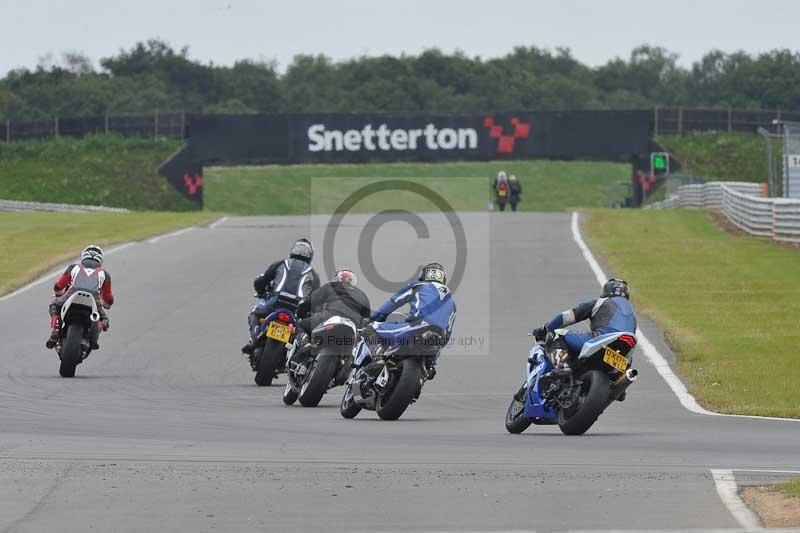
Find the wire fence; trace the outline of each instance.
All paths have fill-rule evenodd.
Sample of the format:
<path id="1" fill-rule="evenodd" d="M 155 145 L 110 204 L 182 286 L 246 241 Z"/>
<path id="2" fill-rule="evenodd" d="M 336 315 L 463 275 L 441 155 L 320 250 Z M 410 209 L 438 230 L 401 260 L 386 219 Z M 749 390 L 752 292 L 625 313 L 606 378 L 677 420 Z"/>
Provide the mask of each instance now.
<path id="1" fill-rule="evenodd" d="M 0 123 L 0 140 L 7 142 L 42 139 L 65 136 L 81 138 L 90 134 L 103 134 L 114 133 L 127 137 L 182 139 L 186 137 L 187 129 L 187 117 L 185 113 L 155 113 L 149 114 L 133 114 L 70 118 L 55 118 L 51 120 L 30 121 L 24 122 L 7 120 Z"/>
<path id="2" fill-rule="evenodd" d="M 775 111 L 757 110 L 753 111 L 732 109 L 686 108 L 682 107 L 668 108 L 656 107 L 653 111 L 653 132 L 655 136 L 662 135 L 684 135 L 693 131 L 718 131 L 756 133 L 760 127 L 768 131 L 777 132 L 779 124 L 783 121 L 800 121 L 800 112 Z"/>
<path id="3" fill-rule="evenodd" d="M 188 123 L 186 113 L 163 113 L 155 112 L 148 114 L 128 114 L 70 118 L 54 118 L 50 120 L 30 121 L 0 121 L 0 141 L 10 142 L 19 140 L 40 139 L 63 136 L 76 137 L 99 133 L 116 133 L 124 136 L 179 139 L 186 138 Z M 755 133 L 761 128 L 769 132 L 778 132 L 779 124 L 788 121 L 800 121 L 800 112 L 770 111 L 676 107 L 657 107 L 652 110 L 652 131 L 654 135 L 683 135 L 695 131 L 721 131 Z"/>

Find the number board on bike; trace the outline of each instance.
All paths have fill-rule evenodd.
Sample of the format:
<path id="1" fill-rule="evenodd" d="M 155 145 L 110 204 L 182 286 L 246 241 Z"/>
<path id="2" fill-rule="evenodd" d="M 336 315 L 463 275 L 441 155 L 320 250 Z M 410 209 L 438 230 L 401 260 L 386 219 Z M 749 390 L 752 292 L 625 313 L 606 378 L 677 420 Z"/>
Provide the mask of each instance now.
<path id="1" fill-rule="evenodd" d="M 289 326 L 276 321 L 271 321 L 266 333 L 267 337 L 284 343 L 288 342 L 291 336 L 291 332 Z"/>
<path id="2" fill-rule="evenodd" d="M 604 352 L 603 361 L 611 366 L 620 372 L 625 372 L 627 369 L 629 364 L 629 360 L 624 356 L 618 352 L 608 347 L 606 347 Z"/>

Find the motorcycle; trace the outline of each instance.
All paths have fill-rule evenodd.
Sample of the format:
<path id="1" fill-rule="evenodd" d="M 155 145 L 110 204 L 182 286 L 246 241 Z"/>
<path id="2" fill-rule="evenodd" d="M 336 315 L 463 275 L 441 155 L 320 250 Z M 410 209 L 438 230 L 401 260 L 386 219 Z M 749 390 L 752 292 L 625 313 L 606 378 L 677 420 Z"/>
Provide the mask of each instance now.
<path id="1" fill-rule="evenodd" d="M 59 356 L 61 362 L 59 372 L 62 377 L 74 377 L 77 365 L 84 361 L 92 351 L 91 342 L 99 327 L 100 314 L 97 306 L 96 293 L 88 290 L 79 289 L 71 293 L 63 304 L 60 313 L 60 330 L 58 340 L 54 348 Z"/>
<path id="2" fill-rule="evenodd" d="M 638 341 L 633 333 L 620 332 L 601 335 L 585 343 L 576 361 L 567 368 L 558 367 L 558 363 L 567 359 L 566 347 L 562 338 L 568 330 L 558 330 L 548 334 L 545 341 L 535 343 L 530 352 L 527 365 L 527 379 L 513 397 L 506 414 L 505 423 L 506 429 L 513 434 L 523 433 L 530 425 L 557 425 L 565 435 L 580 435 L 586 432 L 611 403 L 624 400 L 627 388 L 637 380 L 638 371 L 631 367 L 632 360 L 631 353 Z"/>
<path id="3" fill-rule="evenodd" d="M 379 326 L 359 342 L 356 352 L 355 367 L 347 384 L 340 406 L 340 415 L 347 419 L 354 418 L 363 409 L 374 410 L 382 420 L 397 420 L 419 396 L 431 370 L 433 361 L 442 347 L 444 339 L 440 331 L 432 328 L 425 320 L 390 329 Z"/>
<path id="4" fill-rule="evenodd" d="M 344 384 L 349 376 L 353 359 L 353 353 L 358 337 L 358 327 L 349 319 L 334 315 L 313 329 L 310 337 L 312 342 L 301 344 L 299 335 L 287 356 L 287 374 L 288 380 L 283 397 L 284 404 L 291 405 L 299 399 L 300 404 L 306 407 L 316 407 L 326 392 L 332 388 Z"/>
<path id="5" fill-rule="evenodd" d="M 274 378 L 281 373 L 285 372 L 285 366 L 287 349 L 292 346 L 296 331 L 296 318 L 295 313 L 299 302 L 299 298 L 289 293 L 281 292 L 270 314 L 265 317 L 259 319 L 255 339 L 255 346 L 251 363 L 252 368 L 256 372 L 255 383 L 259 386 L 270 386 Z"/>

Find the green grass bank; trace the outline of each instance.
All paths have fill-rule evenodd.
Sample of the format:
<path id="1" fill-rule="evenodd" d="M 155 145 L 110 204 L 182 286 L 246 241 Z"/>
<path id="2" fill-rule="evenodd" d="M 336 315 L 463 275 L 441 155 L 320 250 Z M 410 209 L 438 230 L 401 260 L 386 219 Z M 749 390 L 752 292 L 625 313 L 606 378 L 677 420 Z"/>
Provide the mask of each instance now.
<path id="1" fill-rule="evenodd" d="M 762 182 L 768 182 L 768 168 L 767 149 L 764 139 L 756 134 L 725 132 L 695 132 L 682 136 L 658 136 L 657 141 L 669 151 L 682 163 L 683 167 L 679 173 L 705 177 L 716 180 Z M 776 158 L 776 163 L 780 165 L 780 144 L 774 141 L 773 148 Z"/>
<path id="2" fill-rule="evenodd" d="M 630 180 L 630 165 L 602 162 L 540 161 L 429 163 L 223 167 L 206 168 L 204 197 L 205 207 L 211 211 L 243 215 L 329 213 L 349 194 L 366 185 L 389 178 L 398 178 L 429 187 L 439 194 L 456 210 L 486 210 L 491 197 L 491 180 L 501 168 L 519 178 L 523 188 L 520 210 L 537 211 L 555 211 L 578 207 L 603 207 L 607 205 L 609 187 L 614 187 L 615 200 L 624 197 L 624 189 L 615 186 L 617 182 Z M 391 197 L 378 195 L 365 199 L 354 207 L 354 211 L 367 212 L 391 208 L 430 210 L 431 204 L 413 192 L 399 192 Z"/>
<path id="3" fill-rule="evenodd" d="M 209 222 L 218 217 L 214 214 L 206 212 L 180 213 L 85 214 L 29 212 L 0 212 L 0 263 L 0 295 L 7 293 L 43 274 L 59 264 L 77 257 L 84 246 L 91 243 L 105 246 L 116 243 L 139 240 L 176 229 Z"/>
<path id="4" fill-rule="evenodd" d="M 588 214 L 584 229 L 592 249 L 603 257 L 616 275 L 626 278 L 631 284 L 635 307 L 654 318 L 678 354 L 677 369 L 701 404 L 712 410 L 727 413 L 800 418 L 800 368 L 797 351 L 800 340 L 800 251 L 777 246 L 766 239 L 732 235 L 717 227 L 705 211 L 670 210 L 664 211 L 631 211 L 592 210 Z"/>
<path id="5" fill-rule="evenodd" d="M 194 205 L 174 190 L 157 172 L 158 166 L 183 145 L 181 141 L 126 138 L 115 135 L 92 135 L 82 139 L 62 138 L 49 140 L 0 143 L 0 199 L 94 205 L 128 208 L 133 210 L 182 211 L 194 209 Z"/>

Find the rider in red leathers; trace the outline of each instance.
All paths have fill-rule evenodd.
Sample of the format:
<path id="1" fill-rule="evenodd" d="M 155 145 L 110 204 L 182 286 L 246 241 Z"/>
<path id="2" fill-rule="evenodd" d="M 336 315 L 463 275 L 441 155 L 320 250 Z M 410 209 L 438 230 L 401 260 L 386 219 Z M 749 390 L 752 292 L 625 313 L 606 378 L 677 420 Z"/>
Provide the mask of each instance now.
<path id="1" fill-rule="evenodd" d="M 103 267 L 103 251 L 98 245 L 89 245 L 82 251 L 80 263 L 70 264 L 54 285 L 54 298 L 49 307 L 51 332 L 45 346 L 50 349 L 54 348 L 59 338 L 61 318 L 60 314 L 63 303 L 67 300 L 74 290 L 86 290 L 95 294 L 98 301 L 98 309 L 100 316 L 99 327 L 95 328 L 92 339 L 92 350 L 99 349 L 98 339 L 100 329 L 107 331 L 109 327 L 109 320 L 105 310 L 110 308 L 114 302 L 114 297 L 111 285 L 111 275 Z"/>

